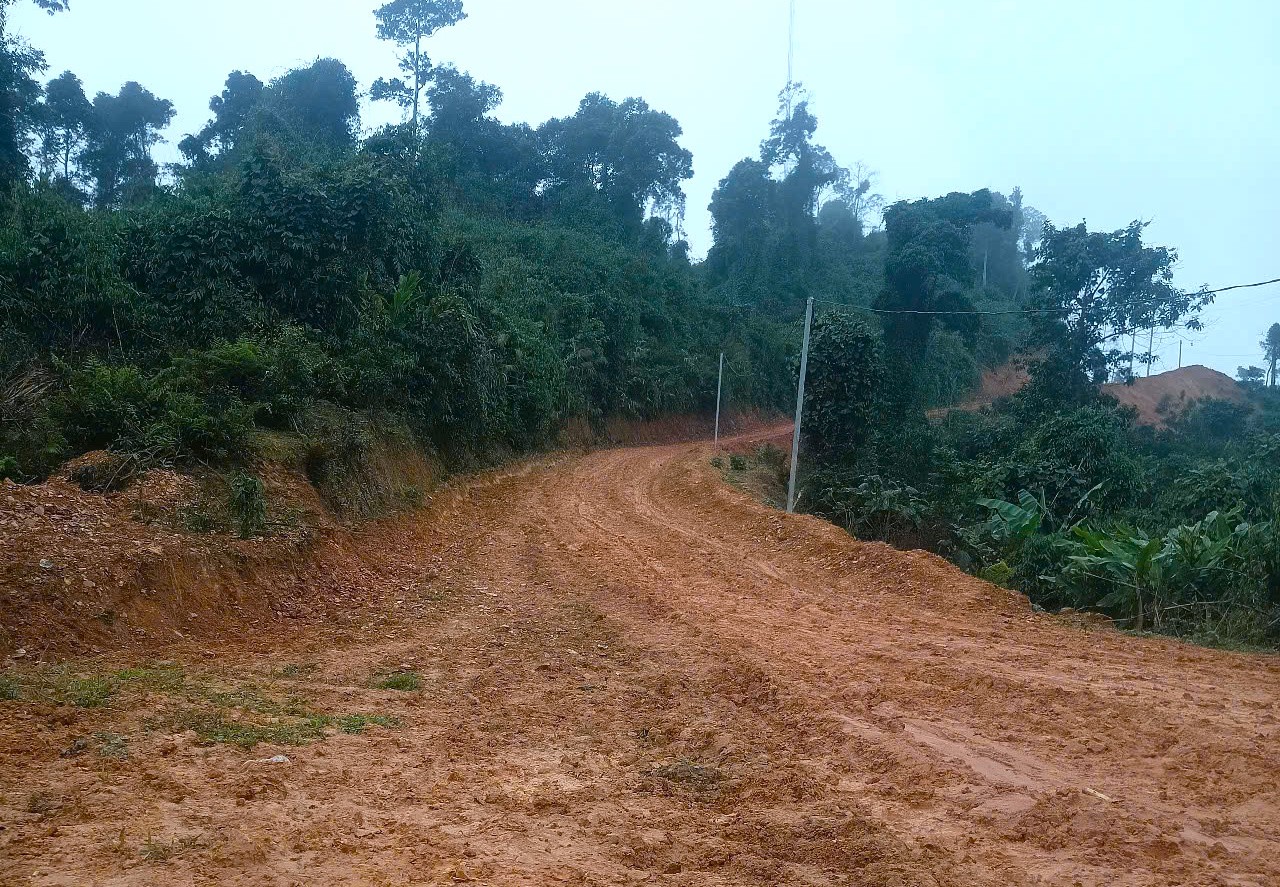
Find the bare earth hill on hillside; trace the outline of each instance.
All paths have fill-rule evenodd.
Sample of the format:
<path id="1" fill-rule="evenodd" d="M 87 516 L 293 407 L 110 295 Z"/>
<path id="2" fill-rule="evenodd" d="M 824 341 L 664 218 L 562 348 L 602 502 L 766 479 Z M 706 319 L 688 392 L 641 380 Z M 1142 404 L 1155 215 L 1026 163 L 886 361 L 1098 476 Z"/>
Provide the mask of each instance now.
<path id="1" fill-rule="evenodd" d="M 1139 377 L 1130 384 L 1103 384 L 1102 390 L 1123 404 L 1134 407 L 1138 412 L 1138 424 L 1162 427 L 1198 400 L 1213 399 L 1242 403 L 1246 400 L 1245 391 L 1237 382 L 1221 372 L 1198 364 L 1146 377 Z M 980 390 L 969 400 L 956 406 L 936 409 L 929 412 L 930 419 L 939 419 L 952 410 L 977 410 L 1016 393 L 1026 385 L 1029 379 L 1026 368 L 1015 360 L 982 373 Z"/>
<path id="2" fill-rule="evenodd" d="M 1194 365 L 1146 377 L 1139 377 L 1130 384 L 1111 384 L 1103 386 L 1103 391 L 1121 402 L 1138 410 L 1138 422 L 1161 427 L 1170 419 L 1179 414 L 1196 401 L 1206 399 L 1225 400 L 1242 404 L 1246 399 L 1245 392 L 1237 382 L 1219 371 L 1200 365 Z"/>
<path id="3" fill-rule="evenodd" d="M 679 444 L 547 458 L 469 480 L 437 494 L 428 508 L 316 541 L 304 562 L 234 548 L 211 562 L 174 534 L 145 544 L 210 570 L 216 602 L 182 599 L 183 577 L 153 576 L 145 636 L 103 630 L 92 639 L 107 652 L 54 664 L 12 658 L 0 678 L 0 885 L 60 885 L 625 885 L 1272 885 L 1280 883 L 1280 659 L 1201 649 L 1169 639 L 1125 636 L 1095 622 L 1035 614 L 1023 597 L 971 578 L 931 555 L 857 542 L 829 523 L 773 511 L 721 481 L 705 444 Z M 77 601 L 79 566 L 128 560 L 65 549 L 39 563 L 40 543 L 83 517 L 69 490 L 49 508 L 13 494 L 0 520 L 20 569 L 58 576 L 38 592 Z M 124 512 L 76 530 L 99 544 L 131 544 Z M 731 441 L 746 449 L 781 428 Z"/>

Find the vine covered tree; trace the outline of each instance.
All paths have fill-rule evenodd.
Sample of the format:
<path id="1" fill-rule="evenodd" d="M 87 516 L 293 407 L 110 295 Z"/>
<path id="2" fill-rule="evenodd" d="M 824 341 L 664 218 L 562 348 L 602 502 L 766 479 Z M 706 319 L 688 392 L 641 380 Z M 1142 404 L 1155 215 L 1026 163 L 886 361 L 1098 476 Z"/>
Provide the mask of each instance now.
<path id="1" fill-rule="evenodd" d="M 179 149 L 190 163 L 208 162 L 214 156 L 229 156 L 234 152 L 260 103 L 265 87 L 261 80 L 252 74 L 237 70 L 228 75 L 223 92 L 211 98 L 209 108 L 215 117 L 197 133 L 186 137 L 179 144 Z"/>

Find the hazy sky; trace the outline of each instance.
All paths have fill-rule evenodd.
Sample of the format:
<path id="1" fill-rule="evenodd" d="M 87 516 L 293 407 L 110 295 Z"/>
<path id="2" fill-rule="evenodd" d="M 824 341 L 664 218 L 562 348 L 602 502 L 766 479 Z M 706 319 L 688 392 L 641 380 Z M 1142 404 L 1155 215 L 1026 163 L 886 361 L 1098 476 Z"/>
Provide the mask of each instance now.
<path id="1" fill-rule="evenodd" d="M 1179 286 L 1226 285 L 1280 277 L 1280 7 L 1278 0 L 1077 0 L 1067 3 L 998 0 L 798 0 L 795 76 L 811 90 L 821 140 L 845 166 L 861 159 L 879 173 L 878 188 L 891 201 L 989 187 L 1007 193 L 1015 186 L 1056 223 L 1115 229 L 1136 218 L 1150 220 L 1149 240 L 1180 250 Z M 707 203 L 717 183 L 737 160 L 758 150 L 786 78 L 787 0 L 465 0 L 470 19 L 432 39 L 429 52 L 503 88 L 502 119 L 535 122 L 572 113 L 583 94 L 598 90 L 618 99 L 636 95 L 679 118 L 696 161 L 686 228 L 698 255 L 710 244 Z M 265 80 L 324 55 L 346 61 L 364 87 L 394 69 L 393 48 L 374 39 L 373 0 L 224 0 L 202 3 L 167 0 L 72 0 L 72 12 L 48 18 L 23 1 L 12 11 L 11 26 L 47 54 L 51 76 L 69 67 L 82 77 L 90 95 L 135 79 L 178 106 L 166 156 L 177 156 L 172 144 L 205 122 L 208 101 L 233 69 L 249 70 Z M 1280 320 L 1280 286 L 1224 294 L 1208 316 L 1211 328 L 1184 348 L 1184 363 L 1203 363 L 1233 374 L 1239 363 L 1260 363 L 1257 343 L 1266 327 Z M 367 108 L 366 127 L 396 119 L 394 108 Z M 1177 365 L 1177 342 L 1165 350 L 1165 367 Z"/>

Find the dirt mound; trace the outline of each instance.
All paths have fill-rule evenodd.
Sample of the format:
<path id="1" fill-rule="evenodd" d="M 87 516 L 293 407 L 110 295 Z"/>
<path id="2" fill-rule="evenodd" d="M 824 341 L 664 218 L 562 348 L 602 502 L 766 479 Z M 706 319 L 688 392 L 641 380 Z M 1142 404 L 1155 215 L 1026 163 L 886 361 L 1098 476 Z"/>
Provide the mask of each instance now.
<path id="1" fill-rule="evenodd" d="M 97 467 L 107 463 L 96 457 L 76 461 L 66 474 L 34 486 L 0 482 L 0 536 L 4 541 L 4 557 L 0 561 L 0 654 L 30 661 L 115 649 L 146 649 L 185 638 L 232 633 L 304 611 L 322 612 L 343 606 L 350 576 L 363 570 L 348 533 L 328 514 L 306 478 L 274 465 L 262 470 L 270 507 L 267 537 L 239 540 L 227 529 L 209 528 L 213 506 L 198 479 L 161 468 L 140 473 L 126 488 L 107 492 L 85 490 L 69 477 L 105 476 Z"/>
<path id="2" fill-rule="evenodd" d="M 1103 391 L 1121 402 L 1138 410 L 1138 423 L 1162 428 L 1199 400 L 1212 399 L 1241 403 L 1246 401 L 1246 393 L 1238 383 L 1223 373 L 1201 365 L 1193 365 L 1147 377 L 1137 378 L 1130 384 L 1109 384 L 1103 386 Z"/>

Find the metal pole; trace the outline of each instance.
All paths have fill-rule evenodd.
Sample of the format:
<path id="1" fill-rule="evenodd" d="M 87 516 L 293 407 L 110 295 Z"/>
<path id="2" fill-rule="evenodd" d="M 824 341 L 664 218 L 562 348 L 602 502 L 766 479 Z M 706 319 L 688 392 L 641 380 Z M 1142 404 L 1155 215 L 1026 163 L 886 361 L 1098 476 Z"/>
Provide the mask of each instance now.
<path id="1" fill-rule="evenodd" d="M 1153 342 L 1154 338 L 1154 326 L 1152 326 L 1149 331 L 1149 336 L 1148 359 L 1146 372 L 1146 376 L 1149 378 L 1151 374 Z"/>
<path id="2" fill-rule="evenodd" d="M 811 296 L 807 301 L 798 389 L 796 412 L 793 433 L 793 441 L 788 489 L 787 512 L 794 513 L 796 500 L 795 492 L 804 398 L 808 356 L 813 313 L 814 300 Z"/>
<path id="3" fill-rule="evenodd" d="M 714 444 L 715 450 L 718 454 L 718 444 L 720 424 L 721 404 L 721 398 L 723 381 L 724 365 L 724 353 L 721 351 L 719 361 L 719 377 L 717 389 L 717 398 L 715 420 Z"/>

